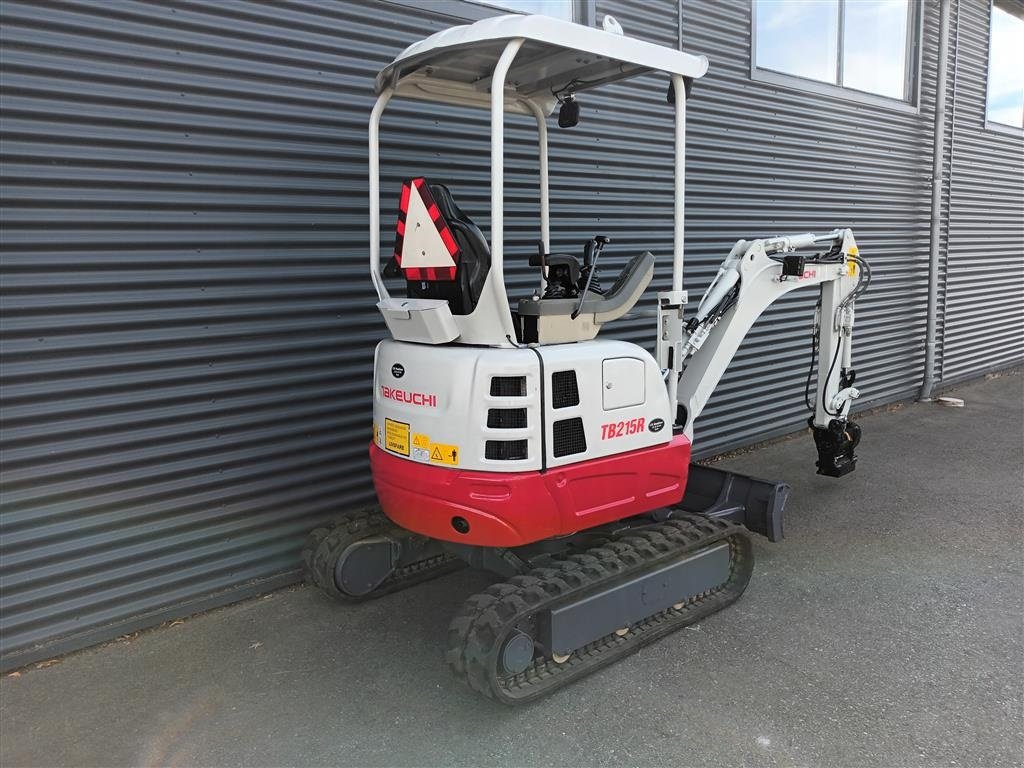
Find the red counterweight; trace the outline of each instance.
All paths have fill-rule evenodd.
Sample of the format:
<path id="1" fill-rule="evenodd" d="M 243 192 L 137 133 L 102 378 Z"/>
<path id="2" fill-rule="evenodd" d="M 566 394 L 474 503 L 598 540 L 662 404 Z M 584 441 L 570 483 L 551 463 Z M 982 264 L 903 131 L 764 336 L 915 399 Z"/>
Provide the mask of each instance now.
<path id="1" fill-rule="evenodd" d="M 691 448 L 689 439 L 680 434 L 665 445 L 624 453 L 548 470 L 505 473 L 460 470 L 423 464 L 392 455 L 375 445 L 370 445 L 371 471 L 382 510 L 395 523 L 408 530 L 437 539 L 489 547 L 513 547 L 575 532 L 681 502 L 686 484 Z"/>

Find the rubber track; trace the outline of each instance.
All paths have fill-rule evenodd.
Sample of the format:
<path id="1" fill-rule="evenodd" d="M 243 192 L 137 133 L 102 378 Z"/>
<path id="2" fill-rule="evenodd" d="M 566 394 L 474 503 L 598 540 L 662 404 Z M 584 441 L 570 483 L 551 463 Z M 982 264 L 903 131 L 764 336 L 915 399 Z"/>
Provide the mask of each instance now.
<path id="1" fill-rule="evenodd" d="M 309 534 L 301 553 L 306 580 L 334 599 L 346 603 L 362 602 L 404 589 L 459 569 L 464 565 L 452 555 L 444 554 L 407 564 L 397 569 L 375 589 L 366 595 L 354 596 L 339 589 L 333 576 L 336 560 L 350 545 L 364 538 L 380 535 L 391 535 L 396 538 L 409 537 L 409 533 L 391 522 L 378 507 L 373 506 L 348 513 L 337 519 L 315 529 Z"/>
<path id="2" fill-rule="evenodd" d="M 681 516 L 604 544 L 495 585 L 468 599 L 449 627 L 446 659 L 454 674 L 465 681 L 472 689 L 507 705 L 532 701 L 622 658 L 661 637 L 716 612 L 738 599 L 748 584 L 753 566 L 753 555 L 747 530 L 731 522 L 690 515 Z M 721 586 L 691 598 L 681 609 L 670 608 L 631 626 L 625 635 L 611 634 L 574 651 L 562 665 L 549 658 L 536 658 L 526 671 L 511 677 L 499 669 L 503 643 L 517 625 L 539 613 L 577 599 L 610 581 L 615 581 L 683 557 L 721 541 L 728 541 L 730 548 L 730 578 Z"/>

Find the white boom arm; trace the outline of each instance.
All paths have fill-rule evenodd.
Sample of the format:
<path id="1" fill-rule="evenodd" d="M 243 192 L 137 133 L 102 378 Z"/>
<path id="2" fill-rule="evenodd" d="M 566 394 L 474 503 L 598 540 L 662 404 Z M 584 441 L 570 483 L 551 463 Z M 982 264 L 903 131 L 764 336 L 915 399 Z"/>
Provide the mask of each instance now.
<path id="1" fill-rule="evenodd" d="M 865 277 L 851 229 L 840 229 L 821 235 L 809 234 L 736 242 L 702 299 L 695 315 L 684 324 L 681 308 L 660 302 L 657 359 L 671 381 L 677 376 L 677 401 L 685 434 L 692 438 L 694 424 L 751 327 L 764 310 L 781 296 L 802 286 L 821 285 L 821 300 L 817 322 L 818 368 L 815 411 L 811 423 L 816 430 L 843 429 L 853 400 L 860 394 L 852 385 L 851 353 L 855 290 Z M 795 251 L 814 249 L 823 253 L 804 257 Z"/>

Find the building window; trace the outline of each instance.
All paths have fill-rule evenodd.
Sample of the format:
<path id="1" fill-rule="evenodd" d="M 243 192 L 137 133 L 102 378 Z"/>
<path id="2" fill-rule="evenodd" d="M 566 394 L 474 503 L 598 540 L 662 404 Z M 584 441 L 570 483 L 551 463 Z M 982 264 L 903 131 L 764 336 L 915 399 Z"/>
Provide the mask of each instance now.
<path id="1" fill-rule="evenodd" d="M 909 0 L 755 0 L 753 13 L 754 69 L 871 95 L 907 102 L 914 100 L 914 60 L 916 33 L 916 3 Z"/>
<path id="2" fill-rule="evenodd" d="M 991 6 L 988 75 L 988 85 L 986 117 L 988 122 L 1024 129 L 1024 18 L 1010 11 L 1008 6 L 996 2 Z"/>
<path id="3" fill-rule="evenodd" d="M 519 13 L 544 15 L 572 21 L 576 20 L 575 15 L 576 0 L 473 0 L 477 3 Z"/>

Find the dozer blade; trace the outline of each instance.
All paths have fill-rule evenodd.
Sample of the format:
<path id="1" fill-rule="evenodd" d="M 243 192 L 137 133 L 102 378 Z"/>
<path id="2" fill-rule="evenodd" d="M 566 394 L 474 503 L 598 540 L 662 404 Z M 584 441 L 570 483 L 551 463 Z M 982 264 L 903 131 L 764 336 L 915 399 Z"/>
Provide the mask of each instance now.
<path id="1" fill-rule="evenodd" d="M 677 509 L 706 517 L 727 519 L 742 524 L 750 531 L 764 536 L 774 543 L 783 539 L 783 513 L 791 488 L 787 483 L 763 480 L 732 471 L 690 463 L 685 494 Z"/>
<path id="2" fill-rule="evenodd" d="M 749 536 L 741 526 L 725 520 L 682 514 L 661 522 L 499 583 L 468 599 L 449 627 L 447 660 L 453 672 L 475 690 L 504 704 L 524 703 L 543 696 L 633 652 L 651 642 L 728 606 L 742 595 L 752 574 L 753 556 Z"/>

